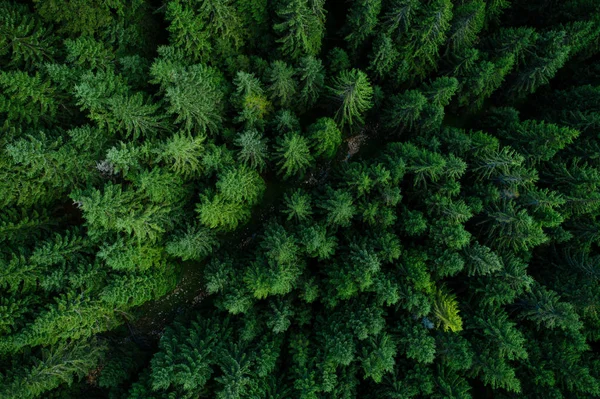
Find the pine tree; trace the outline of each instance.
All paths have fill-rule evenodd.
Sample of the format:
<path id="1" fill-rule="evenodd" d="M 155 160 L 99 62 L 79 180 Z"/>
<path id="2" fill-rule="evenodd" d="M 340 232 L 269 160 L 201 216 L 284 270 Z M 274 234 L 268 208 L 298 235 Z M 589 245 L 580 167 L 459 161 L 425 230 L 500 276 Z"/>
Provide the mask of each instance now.
<path id="1" fill-rule="evenodd" d="M 181 2 L 175 1 L 170 1 L 167 6 L 165 18 L 170 22 L 168 29 L 170 33 L 170 39 L 174 46 L 181 49 L 190 57 L 196 61 L 207 61 L 212 51 L 212 45 L 209 34 L 206 30 L 204 21 L 198 17 L 191 7 L 184 6 Z"/>
<path id="2" fill-rule="evenodd" d="M 533 93 L 541 86 L 547 84 L 549 81 L 564 64 L 568 60 L 571 48 L 565 44 L 565 31 L 549 31 L 544 34 L 539 36 L 536 41 L 536 48 L 538 50 L 525 60 L 524 66 L 518 69 L 513 83 L 510 90 L 511 94 L 515 95 L 518 93 Z"/>
<path id="3" fill-rule="evenodd" d="M 323 156 L 327 158 L 333 158 L 342 142 L 342 136 L 334 120 L 329 118 L 320 118 L 313 124 L 308 127 L 308 133 L 314 141 L 313 148 L 316 156 Z"/>
<path id="4" fill-rule="evenodd" d="M 188 134 L 176 133 L 159 146 L 156 151 L 157 152 L 156 161 L 165 163 L 172 170 L 176 173 L 184 177 L 190 177 L 199 175 L 203 168 L 200 158 L 204 150 L 204 145 L 205 137 L 200 135 L 193 136 Z"/>
<path id="5" fill-rule="evenodd" d="M 486 2 L 476 0 L 462 5 L 458 7 L 454 10 L 448 40 L 449 47 L 454 51 L 458 51 L 472 46 L 477 38 L 477 36 L 482 29 L 484 24 Z"/>
<path id="6" fill-rule="evenodd" d="M 106 346 L 102 343 L 94 340 L 59 345 L 42 350 L 38 356 L 29 358 L 16 370 L 2 379 L 2 387 L 0 394 L 3 397 L 35 398 L 65 383 L 69 385 L 83 377 L 99 364 L 106 350 Z"/>
<path id="7" fill-rule="evenodd" d="M 256 169 L 261 173 L 266 166 L 268 157 L 266 141 L 258 131 L 254 129 L 250 129 L 239 134 L 233 143 L 240 148 L 238 153 L 240 160 L 251 167 Z"/>
<path id="8" fill-rule="evenodd" d="M 82 36 L 76 39 L 69 39 L 65 40 L 65 45 L 67 53 L 66 62 L 88 69 L 105 68 L 114 62 L 114 53 L 110 48 L 106 48 L 104 44 L 89 37 Z"/>
<path id="9" fill-rule="evenodd" d="M 318 100 L 324 87 L 325 73 L 321 60 L 311 56 L 300 58 L 299 65 L 297 68 L 297 72 L 299 84 L 299 104 L 304 110 L 311 108 Z"/>
<path id="10" fill-rule="evenodd" d="M 287 214 L 287 219 L 290 220 L 294 219 L 294 220 L 302 222 L 302 221 L 309 220 L 312 214 L 311 204 L 311 200 L 310 196 L 306 194 L 299 190 L 297 190 L 290 195 L 286 195 L 284 200 L 286 204 L 286 208 L 283 212 Z"/>
<path id="11" fill-rule="evenodd" d="M 166 252 L 172 256 L 181 257 L 184 261 L 192 259 L 195 260 L 200 260 L 206 257 L 215 251 L 219 247 L 220 243 L 213 231 L 199 226 L 188 225 L 185 231 L 183 230 L 177 235 L 168 241 L 165 247 Z"/>
<path id="12" fill-rule="evenodd" d="M 297 90 L 297 86 L 296 82 L 293 78 L 294 72 L 293 68 L 282 61 L 276 61 L 272 63 L 269 73 L 269 79 L 270 83 L 269 90 L 276 103 L 278 103 L 283 107 L 289 107 L 291 104 Z"/>
<path id="13" fill-rule="evenodd" d="M 160 60 L 153 64 L 151 71 L 155 83 L 160 83 L 162 91 L 168 104 L 167 112 L 172 115 L 176 115 L 175 123 L 181 123 L 183 128 L 188 131 L 207 132 L 215 133 L 222 123 L 225 91 L 223 85 L 223 77 L 217 69 L 202 64 L 198 64 L 185 68 Z"/>
<path id="14" fill-rule="evenodd" d="M 411 90 L 392 97 L 391 100 L 391 105 L 385 116 L 384 122 L 389 129 L 397 129 L 401 131 L 410 130 L 417 127 L 421 117 L 424 108 L 427 103 L 427 99 L 419 90 Z"/>
<path id="15" fill-rule="evenodd" d="M 394 67 L 400 54 L 392 38 L 387 34 L 380 34 L 375 38 L 373 45 L 373 51 L 370 57 L 369 70 L 371 70 L 380 78 L 384 78 L 388 76 Z"/>
<path id="16" fill-rule="evenodd" d="M 319 207 L 327 212 L 327 220 L 328 224 L 341 226 L 345 227 L 349 226 L 356 210 L 352 196 L 348 192 L 341 190 L 336 190 L 334 191 L 329 191 L 326 199 L 319 204 Z"/>
<path id="17" fill-rule="evenodd" d="M 276 148 L 276 154 L 278 159 L 279 173 L 283 174 L 283 178 L 288 178 L 294 175 L 302 175 L 311 164 L 312 158 L 307 139 L 299 134 L 294 132 L 290 132 L 280 139 Z"/>
<path id="18" fill-rule="evenodd" d="M 69 33 L 78 33 L 89 35 L 108 26 L 114 21 L 115 15 L 122 15 L 128 6 L 132 7 L 134 10 L 139 8 L 140 3 L 136 2 L 132 4 L 121 1 L 116 1 L 108 3 L 91 4 L 85 1 L 80 0 L 69 2 L 62 0 L 36 0 L 36 10 L 43 18 L 59 24 L 63 30 Z"/>
<path id="19" fill-rule="evenodd" d="M 435 294 L 435 299 L 433 303 L 433 314 L 437 321 L 444 331 L 448 331 L 457 332 L 462 330 L 462 320 L 458 314 L 457 303 L 454 295 L 447 292 L 445 288 L 437 288 Z"/>
<path id="20" fill-rule="evenodd" d="M 281 109 L 283 110 L 278 111 L 273 120 L 272 124 L 276 130 L 276 132 L 283 135 L 288 132 L 299 131 L 301 130 L 300 122 L 294 113 L 285 109 Z"/>
<path id="21" fill-rule="evenodd" d="M 572 143 L 580 134 L 577 130 L 559 126 L 541 121 L 529 120 L 522 122 L 508 130 L 501 129 L 500 134 L 507 139 L 511 141 L 517 150 L 522 154 L 535 161 L 548 161 L 567 145 Z"/>
<path id="22" fill-rule="evenodd" d="M 8 65 L 15 67 L 23 65 L 25 68 L 30 69 L 35 65 L 44 61 L 48 62 L 52 60 L 56 51 L 54 47 L 54 43 L 56 39 L 52 34 L 51 30 L 44 26 L 36 15 L 32 14 L 25 6 L 6 2 L 0 7 L 0 32 L 2 32 L 0 40 L 0 56 L 8 55 L 9 60 Z"/>
<path id="23" fill-rule="evenodd" d="M 278 42 L 281 43 L 281 52 L 293 60 L 306 56 L 315 56 L 319 53 L 324 32 L 324 25 L 325 13 L 322 0 L 285 0 L 278 5 L 276 13 L 281 22 L 274 25 L 274 31 L 281 36 Z"/>
<path id="24" fill-rule="evenodd" d="M 251 216 L 248 208 L 245 204 L 233 202 L 225 200 L 221 194 L 216 194 L 211 198 L 205 195 L 202 195 L 196 209 L 199 218 L 202 224 L 208 227 L 226 230 L 233 230 L 241 223 L 245 221 Z"/>
<path id="25" fill-rule="evenodd" d="M 248 203 L 250 206 L 256 204 L 259 200 L 266 187 L 264 182 L 260 176 L 255 170 L 245 167 L 239 167 L 226 170 L 220 173 L 216 186 L 219 193 L 226 201 L 237 203 Z"/>
<path id="26" fill-rule="evenodd" d="M 260 81 L 254 75 L 239 71 L 233 82 L 236 88 L 235 101 L 240 113 L 238 118 L 239 122 L 244 122 L 247 128 L 258 127 L 262 127 L 266 115 L 270 110 L 271 104 L 266 97 Z"/>
<path id="27" fill-rule="evenodd" d="M 372 102 L 373 90 L 365 73 L 355 68 L 350 71 L 342 71 L 333 81 L 332 87 L 329 87 L 329 94 L 331 99 L 338 108 L 336 115 L 336 119 L 342 128 L 345 126 L 353 127 L 351 126 L 364 123 L 364 113 L 372 107 Z"/>
<path id="28" fill-rule="evenodd" d="M 0 86 L 2 89 L 2 94 L 0 94 L 0 115 L 4 115 L 5 121 L 5 127 L 7 127 L 9 122 L 23 122 L 28 124 L 35 125 L 40 121 L 51 122 L 56 114 L 58 105 L 54 97 L 54 89 L 49 81 L 43 81 L 41 76 L 37 72 L 33 77 L 22 71 L 16 71 L 8 72 L 2 71 L 0 74 Z"/>
<path id="29" fill-rule="evenodd" d="M 350 48 L 355 50 L 373 33 L 378 22 L 378 16 L 381 10 L 382 5 L 380 0 L 358 0 L 353 2 L 348 13 L 346 30 L 350 32 L 344 39 L 349 42 Z"/>

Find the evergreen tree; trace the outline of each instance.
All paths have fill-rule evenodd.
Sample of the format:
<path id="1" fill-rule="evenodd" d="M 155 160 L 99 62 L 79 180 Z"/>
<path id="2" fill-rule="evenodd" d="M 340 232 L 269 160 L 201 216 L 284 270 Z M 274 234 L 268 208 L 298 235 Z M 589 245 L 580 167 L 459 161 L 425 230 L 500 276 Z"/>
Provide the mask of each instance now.
<path id="1" fill-rule="evenodd" d="M 364 113 L 372 107 L 372 102 L 373 90 L 365 73 L 356 69 L 352 69 L 354 70 L 341 72 L 333 81 L 333 85 L 329 88 L 330 96 L 332 100 L 338 108 L 336 114 L 336 118 L 341 127 L 354 125 L 364 123 Z"/>
<path id="2" fill-rule="evenodd" d="M 324 32 L 325 12 L 322 0 L 286 0 L 279 3 L 275 12 L 281 21 L 274 25 L 274 31 L 280 35 L 278 41 L 281 45 L 280 49 L 283 54 L 295 60 L 305 56 L 315 56 L 319 53 Z"/>
<path id="3" fill-rule="evenodd" d="M 269 74 L 269 79 L 270 83 L 269 90 L 277 103 L 284 107 L 289 107 L 296 93 L 296 88 L 297 84 L 293 78 L 294 72 L 293 68 L 281 61 L 275 61 L 272 65 Z"/>
<path id="4" fill-rule="evenodd" d="M 290 132 L 280 139 L 276 148 L 276 154 L 278 159 L 279 171 L 285 179 L 291 177 L 292 175 L 303 174 L 308 167 L 310 166 L 312 159 L 307 139 L 299 134 L 294 132 Z"/>
<path id="5" fill-rule="evenodd" d="M 600 146 L 597 134 L 600 123 L 600 4 L 594 0 L 484 0 L 353 0 L 344 5 L 323 0 L 166 0 L 162 3 L 142 1 L 35 0 L 30 4 L 11 0 L 0 3 L 0 256 L 0 398 L 47 398 L 342 398 L 590 398 L 599 396 L 600 277 Z"/>
<path id="6" fill-rule="evenodd" d="M 214 68 L 199 64 L 184 68 L 160 60 L 153 64 L 151 71 L 155 82 L 160 84 L 166 100 L 169 105 L 167 109 L 168 113 L 177 116 L 175 123 L 182 123 L 183 128 L 189 131 L 198 131 L 204 133 L 209 131 L 214 133 L 221 125 L 225 91 L 223 85 L 222 75 Z"/>
<path id="7" fill-rule="evenodd" d="M 351 48 L 356 50 L 373 32 L 378 22 L 378 16 L 381 10 L 381 0 L 359 0 L 352 3 L 347 19 L 347 26 L 346 30 L 350 32 L 344 39 L 348 41 Z"/>
<path id="8" fill-rule="evenodd" d="M 299 98 L 300 106 L 305 109 L 308 109 L 314 105 L 318 99 L 324 87 L 325 73 L 321 60 L 311 56 L 307 56 L 300 59 L 299 65 L 297 69 L 297 73 L 299 82 Z"/>
<path id="9" fill-rule="evenodd" d="M 239 134 L 234 143 L 240 148 L 238 153 L 241 161 L 250 166 L 261 171 L 266 167 L 267 157 L 267 145 L 266 141 L 257 130 L 251 129 L 252 130 L 247 130 Z"/>
<path id="10" fill-rule="evenodd" d="M 331 158 L 335 155 L 342 141 L 342 136 L 334 120 L 327 118 L 321 118 L 308 127 L 308 132 L 314 141 L 314 150 L 316 155 Z"/>

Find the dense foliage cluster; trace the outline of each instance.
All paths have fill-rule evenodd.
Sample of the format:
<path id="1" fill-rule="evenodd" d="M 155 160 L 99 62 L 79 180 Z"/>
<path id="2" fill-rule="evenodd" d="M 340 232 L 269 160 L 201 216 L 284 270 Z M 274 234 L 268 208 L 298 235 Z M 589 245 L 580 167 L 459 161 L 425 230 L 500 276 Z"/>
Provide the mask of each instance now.
<path id="1" fill-rule="evenodd" d="M 143 399 L 216 398 L 223 399 L 600 398 L 600 3 L 596 0 L 142 0 L 10 0 L 0 6 L 0 398 L 80 398 Z M 159 313 L 151 306 L 190 287 L 195 301 L 167 302 L 172 309 Z"/>

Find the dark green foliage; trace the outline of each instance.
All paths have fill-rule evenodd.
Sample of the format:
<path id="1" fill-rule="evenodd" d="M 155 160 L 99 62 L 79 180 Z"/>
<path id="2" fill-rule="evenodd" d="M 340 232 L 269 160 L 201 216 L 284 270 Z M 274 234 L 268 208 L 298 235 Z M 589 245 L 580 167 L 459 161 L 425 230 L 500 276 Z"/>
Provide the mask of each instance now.
<path id="1" fill-rule="evenodd" d="M 297 72 L 300 88 L 300 107 L 305 110 L 315 105 L 324 87 L 325 75 L 324 69 L 321 60 L 310 56 L 301 58 Z"/>
<path id="2" fill-rule="evenodd" d="M 333 85 L 329 89 L 329 95 L 337 109 L 335 116 L 341 127 L 364 123 L 364 113 L 372 107 L 372 102 L 373 90 L 366 74 L 359 70 L 353 69 L 350 71 L 342 71 L 333 81 Z"/>
<path id="3" fill-rule="evenodd" d="M 278 160 L 279 171 L 285 179 L 297 174 L 303 174 L 310 165 L 312 160 L 309 147 L 308 140 L 297 132 L 289 132 L 279 140 L 276 149 L 276 156 Z"/>
<path id="4" fill-rule="evenodd" d="M 217 70 L 202 64 L 193 65 L 185 68 L 161 59 L 153 64 L 151 72 L 155 82 L 160 84 L 168 105 L 167 112 L 177 116 L 174 123 L 181 123 L 187 131 L 214 132 L 219 128 L 221 123 L 224 98 L 223 78 Z"/>
<path id="5" fill-rule="evenodd" d="M 342 135 L 334 120 L 329 118 L 321 118 L 308 127 L 308 131 L 314 142 L 313 147 L 316 154 L 328 158 L 332 158 L 336 153 L 342 141 Z"/>
<path id="6" fill-rule="evenodd" d="M 378 22 L 378 16 L 381 10 L 382 4 L 381 0 L 358 0 L 353 2 L 347 18 L 347 25 L 346 30 L 350 33 L 344 38 L 349 44 L 350 48 L 355 49 L 359 47 L 374 31 Z"/>
<path id="7" fill-rule="evenodd" d="M 304 56 L 315 56 L 319 53 L 324 34 L 325 12 L 323 8 L 324 0 L 285 0 L 277 3 L 276 13 L 280 22 L 276 23 L 273 28 L 280 37 L 277 41 L 280 43 L 280 49 L 283 54 L 294 60 L 298 59 Z"/>
<path id="8" fill-rule="evenodd" d="M 0 73 L 0 86 L 1 90 L 0 99 L 0 112 L 5 122 L 5 129 L 9 122 L 24 122 L 31 125 L 35 125 L 41 120 L 51 120 L 57 112 L 57 104 L 54 97 L 54 91 L 50 83 L 42 78 L 38 72 L 34 76 L 22 71 L 3 72 Z"/>
<path id="9" fill-rule="evenodd" d="M 283 107 L 289 107 L 291 104 L 297 90 L 295 80 L 293 79 L 294 71 L 289 65 L 281 61 L 274 61 L 269 72 L 269 81 L 270 83 L 269 90 L 276 103 L 277 103 Z"/>
<path id="10" fill-rule="evenodd" d="M 0 8 L 0 398 L 278 399 L 483 398 L 600 398 L 600 149 L 598 132 L 600 127 L 600 4 L 594 0 L 348 0 L 167 0 L 163 1 L 7 0 Z"/>
<path id="11" fill-rule="evenodd" d="M 0 33 L 2 32 L 0 40 L 0 57 L 8 56 L 9 60 L 8 65 L 14 67 L 24 66 L 29 69 L 36 63 L 47 61 L 51 61 L 56 50 L 54 45 L 55 39 L 51 34 L 50 29 L 42 24 L 38 16 L 30 12 L 26 6 L 23 5 L 6 2 L 1 5 Z"/>
<path id="12" fill-rule="evenodd" d="M 235 145 L 239 147 L 239 156 L 241 161 L 248 165 L 261 171 L 266 167 L 266 161 L 268 157 L 266 141 L 257 130 L 251 129 L 239 134 L 234 142 Z"/>

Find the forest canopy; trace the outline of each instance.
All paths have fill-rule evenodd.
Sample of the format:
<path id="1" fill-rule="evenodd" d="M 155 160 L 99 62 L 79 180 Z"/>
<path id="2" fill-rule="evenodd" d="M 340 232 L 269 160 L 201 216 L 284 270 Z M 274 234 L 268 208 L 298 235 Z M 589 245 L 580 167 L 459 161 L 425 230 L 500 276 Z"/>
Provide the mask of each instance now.
<path id="1" fill-rule="evenodd" d="M 600 398 L 600 2 L 596 0 L 5 0 L 0 7 L 0 398 L 221 399 Z"/>

